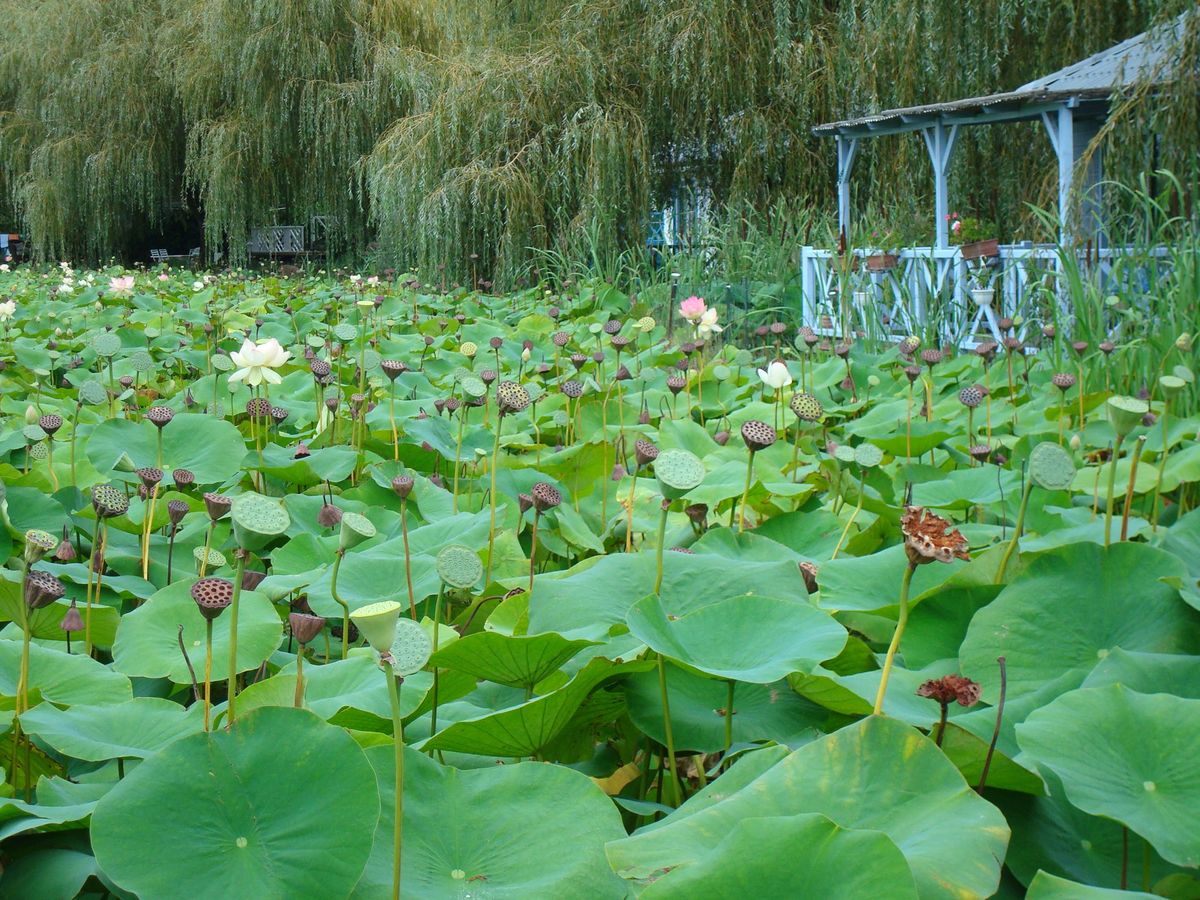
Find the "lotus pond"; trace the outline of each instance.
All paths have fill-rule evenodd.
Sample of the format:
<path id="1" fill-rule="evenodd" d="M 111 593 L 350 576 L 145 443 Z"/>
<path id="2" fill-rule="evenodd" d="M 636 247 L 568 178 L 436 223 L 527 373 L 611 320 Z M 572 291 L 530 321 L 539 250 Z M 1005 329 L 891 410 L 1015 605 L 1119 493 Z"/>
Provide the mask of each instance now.
<path id="1" fill-rule="evenodd" d="M 786 319 L 662 291 L 629 296 L 601 281 L 496 296 L 431 290 L 412 277 L 365 279 L 72 271 L 1 273 L 0 618 L 1 897 L 947 898 L 1197 896 L 1200 858 L 1200 448 L 1192 340 L 1185 334 L 1147 363 L 1143 347 L 1084 343 L 1008 321 L 1006 342 L 958 352 L 910 339 L 893 345 L 814 334 Z"/>

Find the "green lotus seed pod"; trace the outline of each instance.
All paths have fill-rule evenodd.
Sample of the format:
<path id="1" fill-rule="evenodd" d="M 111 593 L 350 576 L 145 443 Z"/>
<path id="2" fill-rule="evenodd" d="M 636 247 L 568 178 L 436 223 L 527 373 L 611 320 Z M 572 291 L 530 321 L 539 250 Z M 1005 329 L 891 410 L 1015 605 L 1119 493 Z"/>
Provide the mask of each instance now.
<path id="1" fill-rule="evenodd" d="M 1186 386 L 1186 382 L 1177 376 L 1173 375 L 1164 375 L 1159 377 L 1159 385 L 1163 392 L 1164 397 L 1169 401 L 1179 394 Z"/>
<path id="2" fill-rule="evenodd" d="M 397 621 L 395 635 L 390 648 L 391 663 L 394 674 L 404 677 L 414 674 L 423 668 L 431 656 L 433 648 L 430 636 L 419 624 L 407 618 L 402 618 Z"/>
<path id="3" fill-rule="evenodd" d="M 836 447 L 834 452 L 834 456 L 839 462 L 846 463 L 852 463 L 856 461 L 856 453 L 854 448 L 844 444 Z"/>
<path id="4" fill-rule="evenodd" d="M 256 493 L 246 493 L 234 498 L 231 511 L 234 535 L 239 547 L 246 550 L 257 550 L 263 547 L 274 538 L 284 533 L 290 525 L 290 517 L 285 508 L 279 501 Z"/>
<path id="5" fill-rule="evenodd" d="M 1186 366 L 1180 364 L 1173 367 L 1172 374 L 1185 382 L 1185 384 L 1193 384 L 1195 380 L 1194 372 Z"/>
<path id="6" fill-rule="evenodd" d="M 127 473 L 131 473 L 136 472 L 138 468 L 128 453 L 123 452 L 114 465 L 114 470 Z"/>
<path id="7" fill-rule="evenodd" d="M 207 552 L 207 569 L 210 571 L 221 568 L 226 565 L 226 559 L 223 553 L 213 548 L 209 548 Z M 198 567 L 205 561 L 205 548 L 202 546 L 193 549 L 193 557 Z"/>
<path id="8" fill-rule="evenodd" d="M 1114 429 L 1121 438 L 1125 437 L 1141 424 L 1142 419 L 1149 410 L 1148 404 L 1136 398 L 1125 396 L 1115 396 L 1109 398 L 1108 403 L 1109 418 Z"/>
<path id="9" fill-rule="evenodd" d="M 333 328 L 332 333 L 337 340 L 343 343 L 347 343 L 355 340 L 358 336 L 358 330 L 353 324 L 347 323 L 341 323 Z"/>
<path id="10" fill-rule="evenodd" d="M 363 515 L 352 512 L 343 512 L 340 525 L 339 549 L 344 551 L 352 548 L 376 535 L 376 529 L 373 523 Z"/>
<path id="11" fill-rule="evenodd" d="M 1029 459 L 1029 473 L 1034 482 L 1045 490 L 1068 490 L 1074 482 L 1076 472 L 1075 464 L 1071 455 L 1056 443 L 1042 442 L 1033 449 Z"/>
<path id="12" fill-rule="evenodd" d="M 89 380 L 80 385 L 78 394 L 81 402 L 91 405 L 96 405 L 105 402 L 107 396 L 105 388 L 98 382 L 93 380 Z"/>
<path id="13" fill-rule="evenodd" d="M 470 397 L 477 398 L 486 395 L 487 391 L 487 386 L 480 378 L 474 375 L 469 375 L 461 379 L 460 383 L 463 393 Z"/>
<path id="14" fill-rule="evenodd" d="M 689 451 L 678 449 L 670 449 L 660 453 L 654 462 L 654 471 L 662 496 L 669 500 L 677 499 L 698 486 L 703 480 L 706 474 L 703 462 L 694 454 Z"/>
<path id="15" fill-rule="evenodd" d="M 393 601 L 381 601 L 366 605 L 351 613 L 350 617 L 370 646 L 381 654 L 389 652 L 395 637 L 397 624 L 402 607 L 400 603 Z"/>
<path id="16" fill-rule="evenodd" d="M 30 529 L 25 534 L 25 540 L 24 557 L 26 562 L 31 565 L 43 559 L 49 553 L 57 549 L 58 541 L 51 533 L 38 529 Z"/>
<path id="17" fill-rule="evenodd" d="M 436 556 L 436 568 L 440 579 L 448 586 L 454 588 L 466 589 L 474 587 L 483 574 L 483 567 L 476 552 L 467 547 L 457 544 L 452 544 L 443 548 Z"/>
<path id="18" fill-rule="evenodd" d="M 115 333 L 106 331 L 95 335 L 91 342 L 92 348 L 98 356 L 106 358 L 116 355 L 121 350 L 121 341 L 119 336 Z"/>

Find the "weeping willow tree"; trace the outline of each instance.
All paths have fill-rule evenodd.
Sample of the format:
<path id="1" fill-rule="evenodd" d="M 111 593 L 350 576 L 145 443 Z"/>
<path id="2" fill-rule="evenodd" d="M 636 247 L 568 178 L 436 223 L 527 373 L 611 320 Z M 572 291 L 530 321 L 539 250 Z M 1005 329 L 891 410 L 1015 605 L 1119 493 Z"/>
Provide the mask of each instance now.
<path id="1" fill-rule="evenodd" d="M 648 210 L 691 191 L 728 215 L 721 232 L 735 237 L 771 232 L 780 221 L 787 241 L 801 239 L 777 210 L 832 208 L 833 146 L 812 136 L 812 126 L 858 113 L 1008 90 L 1176 15 L 1194 4 L 1180 0 L 920 0 L 899 7 L 891 0 L 53 0 L 0 0 L 7 31 L 0 37 L 0 185 L 7 204 L 44 254 L 94 258 L 122 250 L 135 223 L 160 221 L 164 210 L 182 204 L 202 216 L 207 245 L 241 257 L 250 228 L 266 223 L 337 222 L 337 245 L 359 252 L 377 237 L 388 260 L 463 279 L 473 273 L 511 282 L 539 249 L 592 258 L 643 242 Z M 1015 233 L 1029 221 L 1026 203 L 1050 200 L 1055 166 L 1049 143 L 1034 124 L 965 130 L 950 178 L 955 202 Z M 1132 176 L 1151 165 L 1192 166 L 1200 136 L 1196 108 L 1197 24 L 1193 16 L 1180 46 L 1182 75 L 1165 88 L 1118 98 L 1109 131 L 1111 174 Z M 857 204 L 892 219 L 929 218 L 930 170 L 920 138 L 909 134 L 865 143 L 856 167 Z"/>

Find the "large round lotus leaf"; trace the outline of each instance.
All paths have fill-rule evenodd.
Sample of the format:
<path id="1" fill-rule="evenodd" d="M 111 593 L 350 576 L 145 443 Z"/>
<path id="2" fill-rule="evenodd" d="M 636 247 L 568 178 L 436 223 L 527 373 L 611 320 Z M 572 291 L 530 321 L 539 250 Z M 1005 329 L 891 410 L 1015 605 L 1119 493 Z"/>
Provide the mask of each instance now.
<path id="1" fill-rule="evenodd" d="M 145 758 L 175 740 L 202 730 L 201 705 L 194 705 L 187 709 L 175 702 L 155 697 L 136 697 L 120 704 L 105 706 L 76 705 L 63 709 L 44 702 L 21 716 L 21 730 L 37 737 L 65 756 L 88 761 L 101 761 L 118 758 Z"/>
<path id="2" fill-rule="evenodd" d="M 98 802 L 91 821 L 91 843 L 101 869 L 120 887 L 146 898 L 179 896 L 182 884 L 191 898 L 347 896 L 359 879 L 367 860 L 380 809 L 374 774 L 361 749 L 343 729 L 327 725 L 309 711 L 266 707 L 240 717 L 233 731 L 197 735 L 177 741 L 139 765 Z"/>
<path id="3" fill-rule="evenodd" d="M 961 673 L 981 683 L 985 699 L 992 703 L 998 695 L 999 681 L 996 657 L 1006 656 L 1009 700 L 1035 693 L 1061 678 L 1059 693 L 1074 688 L 1114 648 L 1161 653 L 1200 653 L 1200 615 L 1181 601 L 1176 590 L 1159 581 L 1165 577 L 1186 575 L 1184 564 L 1173 555 L 1143 544 L 1117 543 L 1108 548 L 1089 542 L 1060 547 L 1035 557 L 1024 572 L 973 617 L 960 650 Z"/>
<path id="4" fill-rule="evenodd" d="M 176 415 L 169 425 L 162 430 L 163 464 L 166 469 L 182 467 L 192 471 L 198 484 L 212 484 L 224 482 L 240 472 L 242 461 L 246 454 L 245 439 L 232 423 L 206 415 L 181 413 Z M 148 421 L 136 422 L 125 419 L 110 419 L 97 425 L 86 442 L 87 458 L 102 476 L 117 469 L 122 456 L 128 456 L 135 466 L 156 465 L 158 429 Z"/>
<path id="5" fill-rule="evenodd" d="M 783 897 L 855 900 L 886 897 L 890 900 L 916 900 L 919 894 L 909 865 L 892 840 L 880 832 L 843 829 L 819 813 L 743 819 L 709 851 L 679 864 L 663 876 L 653 878 L 640 896 L 646 900 L 674 898 L 744 898 Z"/>
<path id="6" fill-rule="evenodd" d="M 1200 776 L 1190 763 L 1200 742 L 1200 701 L 1166 694 L 1142 694 L 1115 683 L 1106 687 L 1073 690 L 1033 713 L 1016 728 L 1020 748 L 1061 778 L 1068 800 L 1086 812 L 1118 820 L 1148 840 L 1165 859 L 1182 866 L 1200 866 Z"/>
<path id="7" fill-rule="evenodd" d="M 113 649 L 114 669 L 132 677 L 167 678 L 177 684 L 191 684 L 191 677 L 179 647 L 178 628 L 184 626 L 183 641 L 195 670 L 201 678 L 205 662 L 205 621 L 190 594 L 190 586 L 197 579 L 190 577 L 176 581 L 157 592 L 139 607 L 123 616 Z M 258 668 L 278 646 L 283 628 L 279 615 L 266 597 L 261 593 L 242 590 L 239 601 L 238 648 L 237 668 L 240 673 Z M 231 616 L 227 611 L 213 622 L 214 679 L 222 679 L 228 676 L 229 641 Z"/>
<path id="8" fill-rule="evenodd" d="M 464 771 L 440 765 L 424 754 L 409 749 L 405 755 L 402 897 L 412 900 L 433 900 L 473 896 L 510 900 L 545 897 L 614 898 L 622 896 L 621 884 L 604 860 L 604 843 L 625 835 L 615 805 L 585 776 L 564 767 L 530 762 Z M 364 899 L 389 896 L 391 887 L 394 778 L 394 751 L 389 746 L 371 748 L 366 753 L 377 775 L 382 809 L 369 862 L 353 896 Z"/>
<path id="9" fill-rule="evenodd" d="M 820 813 L 847 829 L 881 832 L 893 841 L 908 862 L 921 898 L 988 897 L 996 891 L 1009 834 L 1004 818 L 996 808 L 978 796 L 931 740 L 912 728 L 887 717 L 869 717 L 798 749 L 733 793 L 720 792 L 720 797 L 697 797 L 663 820 L 607 847 L 610 863 L 625 878 L 639 880 L 714 852 L 738 823 L 748 819 Z"/>
<path id="10" fill-rule="evenodd" d="M 763 684 L 775 683 L 795 671 L 809 671 L 820 662 L 839 655 L 847 640 L 847 630 L 828 614 L 803 601 L 781 600 L 756 595 L 735 597 L 709 604 L 671 620 L 659 596 L 649 595 L 630 608 L 626 621 L 632 634 L 655 651 L 708 674 L 721 678 Z"/>
<path id="11" fill-rule="evenodd" d="M 101 332 L 94 336 L 91 342 L 93 350 L 97 353 L 98 356 L 107 358 L 116 355 L 120 350 L 122 345 L 120 338 L 115 332 Z"/>
<path id="12" fill-rule="evenodd" d="M 662 495 L 668 499 L 677 499 L 696 487 L 702 482 L 705 476 L 705 468 L 700 458 L 690 451 L 679 449 L 669 449 L 659 454 L 654 463 L 654 470 Z"/>
<path id="13" fill-rule="evenodd" d="M 514 636 L 491 631 L 483 631 L 468 635 L 440 649 L 433 661 L 438 668 L 453 669 L 490 681 L 516 687 L 532 687 L 557 670 L 580 651 L 596 642 L 585 640 L 569 640 L 554 632 L 528 636 Z"/>
<path id="14" fill-rule="evenodd" d="M 734 745 L 767 740 L 796 746 L 818 736 L 818 729 L 828 721 L 830 711 L 800 696 L 783 681 L 773 685 L 735 683 L 733 707 L 732 736 Z M 723 750 L 725 745 L 725 709 L 728 702 L 728 682 L 697 674 L 669 663 L 665 666 L 673 735 L 677 750 L 711 753 Z M 631 676 L 625 683 L 625 697 L 631 721 L 644 734 L 665 745 L 660 685 L 657 672 L 651 671 Z"/>
<path id="15" fill-rule="evenodd" d="M 1030 454 L 1029 467 L 1030 477 L 1041 487 L 1047 490 L 1057 491 L 1069 489 L 1074 481 L 1076 473 L 1074 461 L 1069 453 L 1056 443 L 1042 442 L 1036 446 Z"/>
<path id="16" fill-rule="evenodd" d="M 284 533 L 290 524 L 290 517 L 284 505 L 276 499 L 250 492 L 235 496 L 232 506 L 231 513 L 235 538 L 242 549 L 255 550 L 266 545 L 273 538 Z"/>
<path id="17" fill-rule="evenodd" d="M 1039 871 L 1030 884 L 1025 900 L 1136 900 L 1136 898 L 1154 898 L 1158 895 L 1138 891 L 1103 888 L 1082 884 Z"/>
<path id="18" fill-rule="evenodd" d="M 453 588 L 466 589 L 473 587 L 483 575 L 483 567 L 476 552 L 465 546 L 458 544 L 450 544 L 438 552 L 436 559 L 436 567 L 438 575 L 445 584 Z"/>
<path id="19" fill-rule="evenodd" d="M 410 676 L 421 670 L 429 660 L 432 652 L 432 642 L 430 636 L 421 625 L 408 618 L 400 618 L 396 624 L 395 635 L 390 650 L 392 661 L 392 668 L 395 674 L 404 677 Z"/>
<path id="20" fill-rule="evenodd" d="M 132 694 L 131 682 L 125 675 L 79 652 L 69 653 L 33 642 L 30 648 L 28 685 L 31 691 L 37 691 L 44 700 L 63 705 L 74 704 L 108 705 L 130 700 Z M 0 640 L 0 694 L 15 698 L 19 676 L 21 649 L 21 640 Z"/>
<path id="21" fill-rule="evenodd" d="M 855 461 L 859 465 L 865 467 L 873 467 L 878 465 L 882 462 L 884 455 L 882 450 L 874 444 L 866 443 L 858 445 L 855 449 Z"/>

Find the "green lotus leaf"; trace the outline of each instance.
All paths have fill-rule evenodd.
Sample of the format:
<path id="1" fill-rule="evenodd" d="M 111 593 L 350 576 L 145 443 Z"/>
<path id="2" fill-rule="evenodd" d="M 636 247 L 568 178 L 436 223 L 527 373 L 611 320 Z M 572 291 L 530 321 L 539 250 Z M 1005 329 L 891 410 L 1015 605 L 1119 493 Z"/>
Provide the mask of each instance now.
<path id="1" fill-rule="evenodd" d="M 1040 870 L 1030 884 L 1025 900 L 1125 900 L 1125 898 L 1153 898 L 1159 895 L 1138 891 L 1101 888 L 1070 881 L 1047 873 Z"/>
<path id="2" fill-rule="evenodd" d="M 163 466 L 167 469 L 182 467 L 192 472 L 198 484 L 215 484 L 223 482 L 240 472 L 246 448 L 243 436 L 231 423 L 206 415 L 179 412 L 161 433 L 163 445 Z M 158 430 L 149 421 L 135 422 L 125 419 L 109 419 L 96 426 L 86 444 L 87 458 L 102 476 L 115 470 L 132 471 L 137 467 L 156 465 Z M 121 459 L 129 459 L 129 469 L 120 467 Z"/>
<path id="3" fill-rule="evenodd" d="M 140 764 L 102 798 L 92 816 L 90 834 L 95 857 L 108 878 L 122 888 L 145 897 L 175 896 L 184 883 L 190 896 L 198 898 L 348 896 L 362 874 L 370 853 L 380 809 L 375 776 L 361 749 L 343 729 L 327 725 L 307 710 L 272 708 L 257 709 L 240 718 L 232 731 L 201 734 L 178 740 Z M 196 791 L 197 778 L 203 779 L 204 791 Z"/>
<path id="4" fill-rule="evenodd" d="M 553 632 L 527 636 L 506 635 L 491 631 L 483 631 L 468 635 L 440 649 L 431 660 L 436 667 L 465 672 L 479 678 L 505 685 L 530 689 L 556 671 L 583 649 L 598 642 L 583 640 L 570 640 Z"/>
<path id="5" fill-rule="evenodd" d="M 796 671 L 811 671 L 814 666 L 839 654 L 846 644 L 847 630 L 829 615 L 804 601 L 780 600 L 755 595 L 734 597 L 708 604 L 671 619 L 658 595 L 648 595 L 631 608 L 625 619 L 632 634 L 657 652 L 714 677 L 763 684 L 773 683 Z"/>
<path id="6" fill-rule="evenodd" d="M 1022 749 L 1061 778 L 1068 800 L 1085 812 L 1118 820 L 1147 839 L 1164 858 L 1180 866 L 1200 866 L 1200 824 L 1194 812 L 1200 808 L 1200 780 L 1181 762 L 1200 744 L 1200 701 L 1160 693 L 1144 694 L 1114 684 L 1104 687 L 1079 689 L 1066 693 L 1016 726 L 1017 739 Z"/>
<path id="7" fill-rule="evenodd" d="M 39 738 L 61 754 L 81 760 L 98 761 L 120 758 L 144 758 L 152 755 L 176 739 L 199 732 L 202 726 L 201 705 L 194 705 L 187 709 L 172 701 L 153 697 L 137 697 L 119 704 L 102 706 L 75 705 L 63 710 L 44 702 L 21 716 L 22 730 Z"/>

